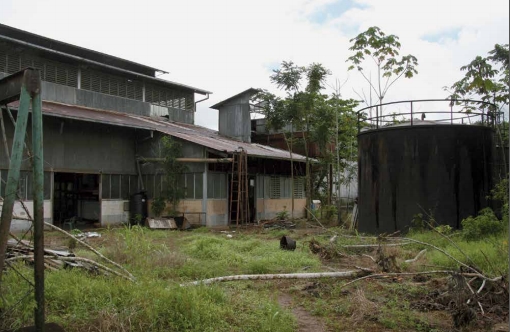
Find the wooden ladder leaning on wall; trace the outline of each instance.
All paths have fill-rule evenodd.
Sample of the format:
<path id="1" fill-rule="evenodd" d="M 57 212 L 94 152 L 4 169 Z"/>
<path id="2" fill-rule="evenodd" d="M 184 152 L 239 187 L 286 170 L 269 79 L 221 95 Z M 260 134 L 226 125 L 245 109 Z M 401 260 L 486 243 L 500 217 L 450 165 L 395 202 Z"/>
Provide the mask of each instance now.
<path id="1" fill-rule="evenodd" d="M 229 220 L 229 224 L 232 224 L 235 220 L 236 226 L 248 223 L 249 221 L 248 182 L 248 176 L 247 155 L 246 151 L 241 148 L 240 150 L 233 153 L 232 169 L 231 178 L 230 199 Z"/>

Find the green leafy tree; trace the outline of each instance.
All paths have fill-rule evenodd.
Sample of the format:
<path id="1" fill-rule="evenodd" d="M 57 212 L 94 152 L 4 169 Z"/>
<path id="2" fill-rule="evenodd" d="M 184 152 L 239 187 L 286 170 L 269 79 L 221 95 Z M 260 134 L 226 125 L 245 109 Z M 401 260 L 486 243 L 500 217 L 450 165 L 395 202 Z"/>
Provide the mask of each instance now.
<path id="1" fill-rule="evenodd" d="M 418 61 L 416 57 L 410 54 L 403 56 L 398 55 L 401 45 L 398 36 L 392 35 L 387 35 L 379 28 L 374 26 L 361 33 L 349 41 L 353 44 L 348 49 L 354 53 L 345 61 L 351 64 L 348 69 L 350 70 L 357 69 L 358 71 L 368 83 L 371 91 L 377 96 L 379 106 L 382 102 L 391 86 L 401 77 L 412 78 L 417 72 Z M 370 68 L 369 63 L 375 65 L 377 75 L 375 82 L 372 81 Z M 371 101 L 364 99 L 367 105 L 371 106 Z"/>
<path id="2" fill-rule="evenodd" d="M 504 107 L 508 108 L 509 100 L 509 44 L 502 45 L 496 44 L 493 50 L 489 51 L 487 57 L 477 56 L 468 64 L 459 68 L 466 73 L 464 77 L 450 86 L 443 89 L 449 93 L 448 99 L 475 99 L 494 104 L 491 105 L 469 102 L 462 103 L 463 111 L 469 113 L 477 109 L 485 110 L 489 116 L 489 120 L 495 120 L 500 138 L 504 145 L 508 145 L 508 123 L 505 121 L 498 121 Z M 458 102 L 455 104 L 462 104 Z"/>
<path id="3" fill-rule="evenodd" d="M 351 120 L 349 130 L 356 130 L 356 117 L 352 109 L 357 103 L 352 100 L 346 101 L 328 96 L 322 93 L 329 71 L 320 64 L 314 63 L 306 67 L 297 66 L 292 62 L 283 61 L 280 69 L 274 71 L 271 80 L 279 88 L 287 92 L 285 97 L 279 97 L 266 91 L 261 92 L 257 97 L 264 107 L 263 111 L 268 128 L 277 131 L 283 131 L 284 137 L 291 155 L 291 165 L 293 147 L 297 144 L 302 144 L 305 152 L 306 162 L 306 190 L 307 206 L 310 206 L 312 196 L 316 195 L 327 174 L 328 167 L 334 155 L 331 150 L 335 143 L 335 136 L 338 131 L 335 127 L 335 123 L 344 119 L 344 114 L 349 108 Z M 319 148 L 320 159 L 319 167 L 315 166 L 315 172 L 312 172 L 309 144 L 314 142 Z M 294 132 L 303 132 L 299 140 L 295 139 Z M 350 139 L 356 134 L 349 134 Z M 339 116 L 336 112 L 344 112 Z M 340 126 L 344 128 L 344 121 Z M 293 188 L 290 189 L 293 195 Z"/>
<path id="4" fill-rule="evenodd" d="M 181 144 L 173 139 L 169 136 L 163 136 L 160 141 L 160 150 L 161 154 L 164 159 L 162 163 L 163 177 L 162 189 L 159 197 L 153 200 L 152 207 L 153 211 L 156 216 L 160 216 L 165 209 L 167 201 L 171 204 L 171 209 L 170 214 L 175 214 L 179 201 L 185 197 L 185 188 L 182 187 L 181 179 L 187 168 L 182 162 L 178 161 L 178 158 L 182 156 L 182 149 Z"/>

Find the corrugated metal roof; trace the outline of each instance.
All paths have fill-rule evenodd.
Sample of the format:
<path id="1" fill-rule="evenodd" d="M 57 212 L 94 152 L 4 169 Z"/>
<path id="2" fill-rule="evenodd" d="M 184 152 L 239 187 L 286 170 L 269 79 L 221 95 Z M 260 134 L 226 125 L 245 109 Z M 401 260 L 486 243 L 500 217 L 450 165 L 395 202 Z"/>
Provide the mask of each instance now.
<path id="1" fill-rule="evenodd" d="M 290 156 L 288 151 L 278 149 L 260 144 L 240 142 L 224 136 L 219 135 L 217 131 L 207 128 L 190 124 L 170 122 L 166 120 L 112 111 L 100 110 L 78 106 L 44 101 L 42 107 L 44 115 L 62 118 L 66 118 L 90 122 L 157 131 L 169 135 L 222 152 L 231 153 L 241 148 L 245 150 L 249 156 L 253 156 L 272 159 L 280 159 L 289 160 Z M 293 159 L 297 161 L 304 161 L 306 157 L 293 153 Z M 9 105 L 16 108 L 18 101 Z"/>
<path id="2" fill-rule="evenodd" d="M 250 98 L 254 95 L 262 91 L 260 89 L 250 88 L 246 90 L 228 98 L 224 100 L 219 102 L 212 106 L 210 106 L 210 108 L 215 109 L 219 109 L 219 107 L 237 98 L 241 97 L 245 95 L 249 95 Z"/>

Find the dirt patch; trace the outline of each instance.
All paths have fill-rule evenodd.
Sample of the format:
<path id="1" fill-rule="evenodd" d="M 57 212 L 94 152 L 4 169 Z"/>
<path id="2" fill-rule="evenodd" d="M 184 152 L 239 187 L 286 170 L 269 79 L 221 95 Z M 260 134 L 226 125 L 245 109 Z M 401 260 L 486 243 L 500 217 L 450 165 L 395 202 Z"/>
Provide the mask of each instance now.
<path id="1" fill-rule="evenodd" d="M 306 310 L 300 306 L 294 306 L 293 303 L 292 297 L 287 294 L 283 293 L 278 295 L 278 302 L 283 308 L 290 309 L 296 318 L 298 323 L 298 327 L 297 332 L 326 332 L 327 330 L 323 321 L 317 317 L 313 316 Z"/>

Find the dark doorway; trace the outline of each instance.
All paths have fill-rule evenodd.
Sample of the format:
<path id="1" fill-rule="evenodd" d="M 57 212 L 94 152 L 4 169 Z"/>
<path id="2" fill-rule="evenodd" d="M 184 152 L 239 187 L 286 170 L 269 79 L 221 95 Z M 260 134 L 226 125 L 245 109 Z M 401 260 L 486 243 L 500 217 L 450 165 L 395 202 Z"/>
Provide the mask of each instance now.
<path id="1" fill-rule="evenodd" d="M 54 222 L 62 227 L 76 228 L 80 225 L 86 227 L 100 221 L 101 212 L 99 194 L 99 174 L 65 173 L 54 173 L 54 193 L 53 198 Z"/>

